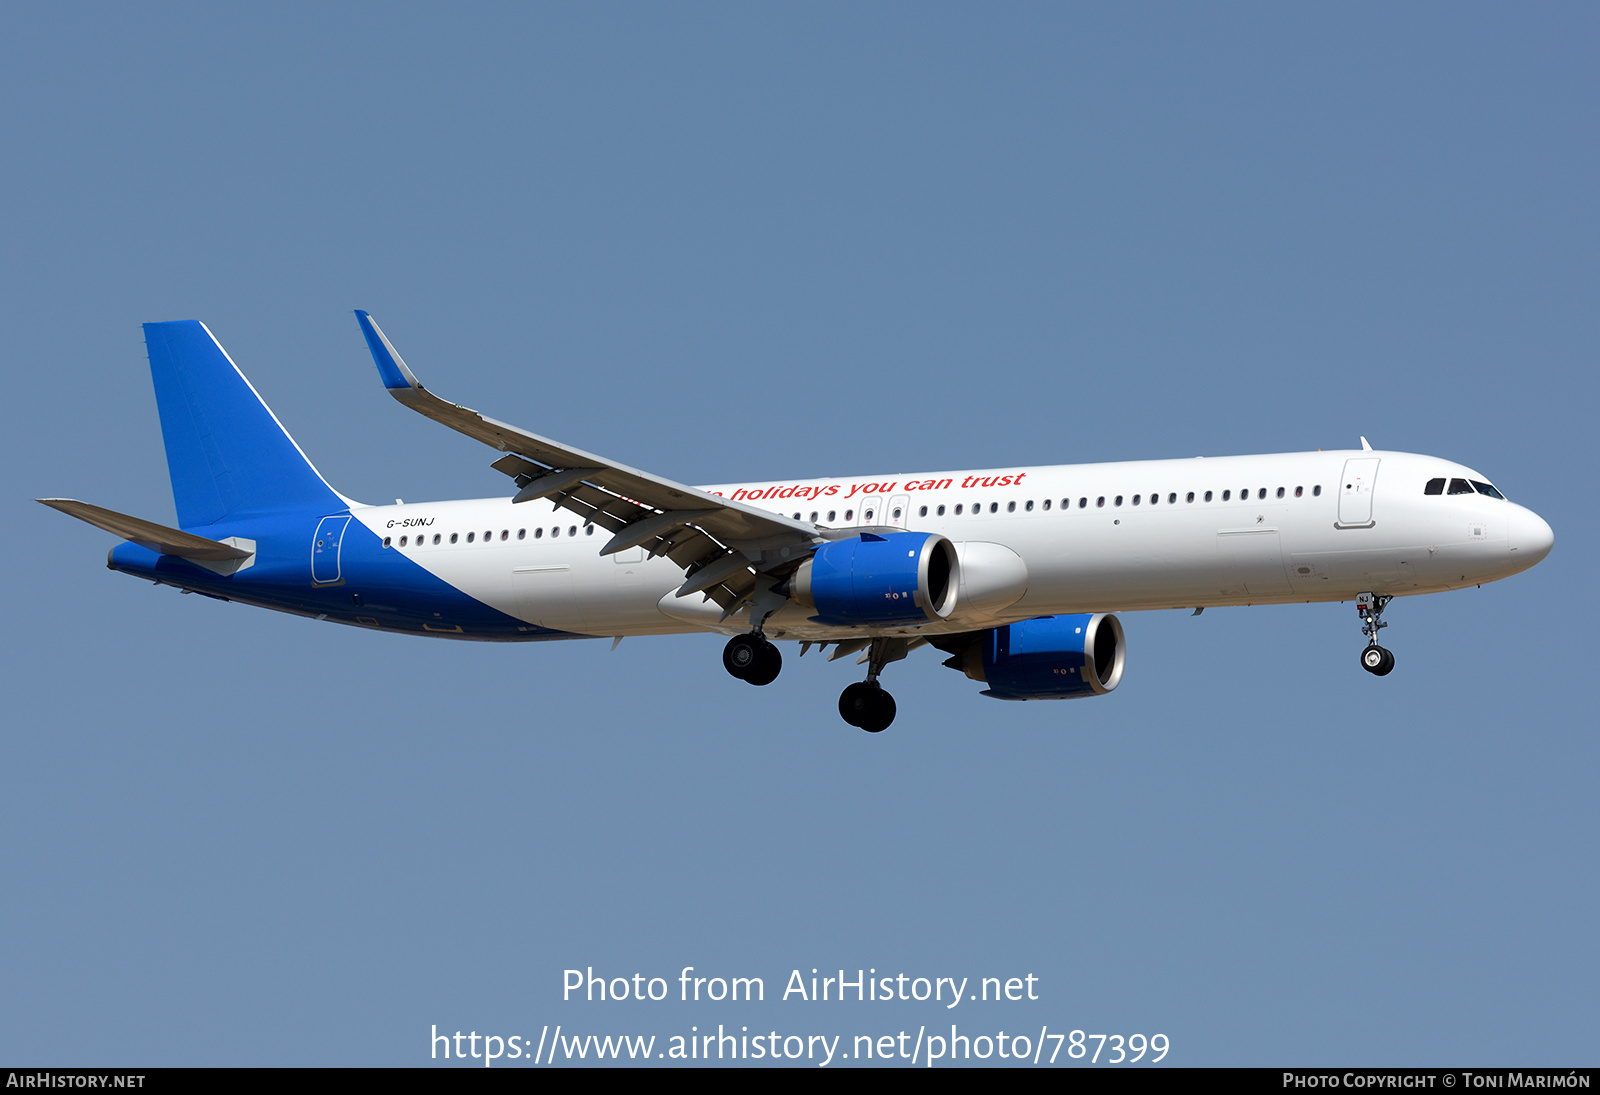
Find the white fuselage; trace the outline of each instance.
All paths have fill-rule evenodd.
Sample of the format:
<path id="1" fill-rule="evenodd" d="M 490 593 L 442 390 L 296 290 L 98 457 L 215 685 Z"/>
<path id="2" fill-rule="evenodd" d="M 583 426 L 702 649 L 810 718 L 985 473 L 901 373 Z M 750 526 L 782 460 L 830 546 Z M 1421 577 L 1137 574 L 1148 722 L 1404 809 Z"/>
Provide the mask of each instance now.
<path id="1" fill-rule="evenodd" d="M 1188 607 L 1347 600 L 1364 591 L 1401 596 L 1459 588 L 1509 576 L 1536 564 L 1551 549 L 1550 527 L 1528 509 L 1482 493 L 1425 495 L 1429 479 L 1485 480 L 1473 470 L 1433 456 L 1358 450 L 1112 463 L 723 485 L 704 489 L 828 528 L 887 526 L 941 534 L 957 545 L 963 578 L 956 609 L 947 620 L 917 628 L 837 628 L 810 623 L 811 611 L 791 603 L 765 623 L 772 638 L 825 639 L 872 634 L 960 632 L 1042 615 Z M 672 562 L 635 549 L 608 557 L 598 554 L 608 537 L 545 500 L 518 505 L 502 498 L 354 508 L 354 517 L 389 545 L 453 587 L 530 624 L 579 635 L 616 636 L 711 630 L 733 633 L 750 627 L 744 611 L 729 617 L 700 594 L 676 598 L 684 573 Z"/>

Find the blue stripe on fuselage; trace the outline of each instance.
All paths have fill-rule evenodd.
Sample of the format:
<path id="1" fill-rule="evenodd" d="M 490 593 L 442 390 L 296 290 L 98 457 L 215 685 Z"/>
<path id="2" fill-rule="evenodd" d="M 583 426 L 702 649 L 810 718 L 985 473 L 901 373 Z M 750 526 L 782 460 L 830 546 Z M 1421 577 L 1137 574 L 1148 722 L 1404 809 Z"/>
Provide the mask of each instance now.
<path id="1" fill-rule="evenodd" d="M 383 548 L 381 539 L 355 519 L 346 527 L 341 548 L 341 583 L 314 587 L 311 570 L 311 547 L 319 522 L 330 513 L 254 515 L 185 530 L 214 539 L 239 537 L 256 541 L 255 563 L 231 576 L 220 575 L 179 557 L 159 554 L 126 541 L 113 549 L 108 562 L 114 569 L 182 588 L 256 606 L 390 631 L 476 641 L 532 641 L 591 637 L 539 627 L 502 612 L 470 596 L 422 568 L 397 550 Z"/>

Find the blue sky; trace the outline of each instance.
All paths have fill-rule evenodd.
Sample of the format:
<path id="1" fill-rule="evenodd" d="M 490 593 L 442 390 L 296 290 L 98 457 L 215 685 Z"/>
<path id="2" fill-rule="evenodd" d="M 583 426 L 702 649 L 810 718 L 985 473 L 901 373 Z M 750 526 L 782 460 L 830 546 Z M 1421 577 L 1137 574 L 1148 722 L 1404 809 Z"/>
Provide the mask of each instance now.
<path id="1" fill-rule="evenodd" d="M 0 316 L 5 317 L 4 564 L 17 578 L 4 658 L 8 718 L 0 742 L 0 1059 L 41 1064 L 422 1064 L 430 1027 L 537 1036 L 540 1027 L 667 1036 L 722 1024 L 855 1036 L 952 1021 L 929 1004 L 811 1005 L 772 1000 L 793 968 L 1040 978 L 1040 998 L 953 1017 L 964 1027 L 1166 1033 L 1181 1064 L 1595 1064 L 1600 998 L 1592 554 L 1597 267 L 1597 13 L 1583 5 L 769 6 L 75 5 L 11 6 L 0 42 Z M 833 701 L 856 670 L 807 657 L 761 691 L 726 678 L 713 636 L 502 647 L 381 636 L 179 595 L 103 569 L 110 538 L 29 501 L 67 495 L 166 522 L 173 510 L 139 323 L 204 319 L 333 485 L 363 501 L 488 496 L 507 490 L 483 448 L 404 411 L 383 394 L 350 311 L 369 308 L 427 384 L 497 417 L 689 483 L 1332 448 L 1372 443 L 1469 463 L 1554 526 L 1556 550 L 1534 571 L 1482 589 L 1397 602 L 1388 613 L 1395 674 L 1361 673 L 1356 613 L 1342 605 L 1128 614 L 1129 670 L 1115 695 L 1079 703 L 995 704 L 925 651 L 888 671 L 900 720 L 873 738 L 840 724 Z M 673 977 L 682 968 L 766 978 L 762 1005 L 562 1003 L 562 969 Z"/>

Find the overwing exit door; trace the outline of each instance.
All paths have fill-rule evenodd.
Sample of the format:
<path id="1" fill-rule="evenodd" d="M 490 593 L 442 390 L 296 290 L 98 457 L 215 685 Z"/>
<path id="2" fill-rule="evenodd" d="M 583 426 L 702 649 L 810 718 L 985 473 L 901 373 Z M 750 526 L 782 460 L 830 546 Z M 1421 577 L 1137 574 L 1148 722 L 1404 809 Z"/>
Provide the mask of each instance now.
<path id="1" fill-rule="evenodd" d="M 908 524 L 910 505 L 910 496 L 894 496 L 890 501 L 885 520 L 878 522 L 900 528 L 906 528 Z"/>

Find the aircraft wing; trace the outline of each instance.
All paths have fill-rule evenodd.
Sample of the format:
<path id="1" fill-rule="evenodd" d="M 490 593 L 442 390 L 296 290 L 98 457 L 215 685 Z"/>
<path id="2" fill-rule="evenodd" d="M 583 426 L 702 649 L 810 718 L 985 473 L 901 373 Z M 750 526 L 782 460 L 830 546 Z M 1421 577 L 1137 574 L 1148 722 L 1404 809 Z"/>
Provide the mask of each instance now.
<path id="1" fill-rule="evenodd" d="M 750 597 L 764 553 L 797 564 L 822 537 L 814 526 L 617 463 L 499 421 L 434 395 L 417 380 L 367 311 L 355 312 L 384 384 L 393 397 L 411 409 L 506 454 L 490 466 L 513 478 L 519 487 L 514 503 L 546 499 L 615 534 L 599 551 L 603 555 L 642 545 L 653 555 L 666 555 L 689 573 L 679 596 L 702 591 L 730 613 Z"/>

